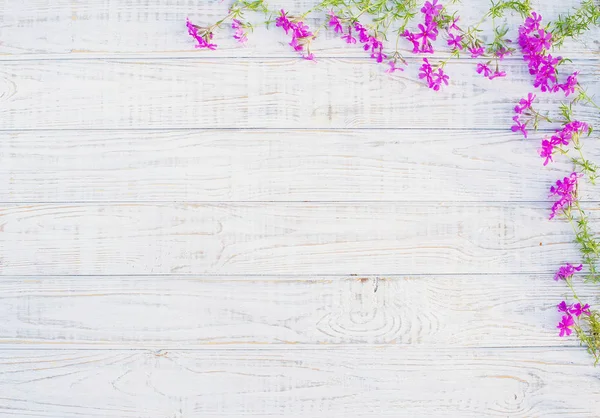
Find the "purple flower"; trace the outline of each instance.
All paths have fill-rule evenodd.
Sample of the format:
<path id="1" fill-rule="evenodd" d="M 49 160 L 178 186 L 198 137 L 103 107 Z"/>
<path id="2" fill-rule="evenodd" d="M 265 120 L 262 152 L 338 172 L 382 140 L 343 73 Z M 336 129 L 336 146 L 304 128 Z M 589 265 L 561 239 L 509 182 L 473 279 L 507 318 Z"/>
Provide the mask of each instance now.
<path id="1" fill-rule="evenodd" d="M 562 337 L 571 335 L 572 331 L 571 328 L 574 324 L 574 321 L 571 315 L 567 314 L 567 315 L 562 316 L 562 319 L 557 326 L 557 327 L 560 331 L 559 336 Z"/>
<path id="2" fill-rule="evenodd" d="M 421 47 L 420 52 L 427 53 L 433 53 L 433 47 L 430 41 L 434 41 L 437 39 L 438 31 L 434 23 L 432 21 L 425 25 L 421 24 L 418 25 L 420 32 L 414 35 L 415 41 L 420 39 Z"/>
<path id="3" fill-rule="evenodd" d="M 426 20 L 431 19 L 439 14 L 443 7 L 441 4 L 437 4 L 437 0 L 433 0 L 433 2 L 431 2 L 427 1 L 421 10 L 422 13 L 426 16 Z"/>
<path id="4" fill-rule="evenodd" d="M 559 86 L 565 93 L 565 97 L 574 92 L 578 83 L 577 79 L 578 73 L 577 71 L 572 73 L 572 75 L 568 76 L 567 81 Z"/>
<path id="5" fill-rule="evenodd" d="M 438 68 L 435 72 L 432 67 L 427 58 L 423 58 L 423 63 L 420 68 L 419 78 L 426 80 L 429 88 L 433 89 L 435 91 L 439 91 L 442 85 L 448 85 L 449 76 L 443 72 L 442 68 Z"/>
<path id="6" fill-rule="evenodd" d="M 430 85 L 430 88 L 433 88 L 434 91 L 438 91 L 440 88 L 442 84 L 448 85 L 449 76 L 443 72 L 443 71 L 440 67 L 437 71 L 433 73 L 433 81 Z"/>
<path id="7" fill-rule="evenodd" d="M 288 19 L 284 10 L 282 8 L 280 11 L 280 16 L 276 18 L 275 23 L 276 21 L 276 27 L 281 27 L 285 32 L 287 35 L 292 26 L 291 22 Z"/>
<path id="8" fill-rule="evenodd" d="M 405 31 L 401 36 L 405 37 L 408 40 L 413 43 L 413 48 L 412 52 L 415 53 L 419 53 L 420 51 L 420 46 L 419 41 L 415 38 L 415 34 L 412 33 L 407 30 L 405 30 Z"/>
<path id="9" fill-rule="evenodd" d="M 482 47 L 470 47 L 472 48 L 468 48 L 468 50 L 471 54 L 472 59 L 473 58 L 476 58 L 484 54 L 484 48 Z"/>
<path id="10" fill-rule="evenodd" d="M 515 108 L 515 113 L 520 114 L 524 112 L 526 110 L 530 109 L 532 105 L 534 100 L 536 99 L 536 95 L 532 93 L 528 93 L 528 94 L 527 98 L 520 99 L 519 103 Z"/>
<path id="11" fill-rule="evenodd" d="M 551 186 L 550 191 L 551 195 L 559 196 L 559 198 L 553 205 L 549 219 L 553 219 L 558 211 L 567 208 L 569 208 L 576 198 L 576 187 L 579 175 L 574 172 L 569 177 L 565 177 L 562 181 L 557 179 L 556 186 Z"/>
<path id="12" fill-rule="evenodd" d="M 370 36 L 368 34 L 368 30 L 358 22 L 354 22 L 354 28 L 356 32 L 357 32 L 359 36 L 359 40 L 361 43 L 365 43 L 369 41 Z"/>
<path id="13" fill-rule="evenodd" d="M 432 80 L 432 71 L 433 73 L 432 67 L 427 58 L 423 58 L 423 63 L 420 68 L 419 77 L 421 79 L 426 79 L 429 85 L 430 84 Z"/>
<path id="14" fill-rule="evenodd" d="M 217 46 L 216 44 L 213 44 L 209 41 L 213 36 L 211 32 L 206 32 L 202 37 L 198 32 L 198 27 L 195 25 L 187 18 L 186 21 L 186 26 L 188 30 L 188 34 L 194 38 L 198 43 L 194 46 L 197 48 L 206 48 L 211 50 L 215 50 Z"/>
<path id="15" fill-rule="evenodd" d="M 350 25 L 348 28 L 348 33 L 342 36 L 342 40 L 343 39 L 349 44 L 356 44 L 357 41 L 355 37 L 352 36 L 352 28 Z"/>
<path id="16" fill-rule="evenodd" d="M 526 139 L 527 137 L 526 123 L 524 124 L 520 122 L 519 117 L 518 115 L 517 115 L 513 117 L 513 121 L 515 122 L 515 125 L 511 126 L 511 128 L 512 132 L 516 132 L 520 131 Z"/>
<path id="17" fill-rule="evenodd" d="M 577 304 L 574 304 L 570 307 L 569 312 L 577 317 L 581 316 L 583 314 L 590 316 L 591 314 L 590 309 L 590 305 L 586 304 L 582 307 L 580 303 L 575 303 Z"/>
<path id="18" fill-rule="evenodd" d="M 503 47 L 499 49 L 493 54 L 500 60 L 503 60 L 505 56 L 510 55 L 511 55 L 511 51 Z"/>
<path id="19" fill-rule="evenodd" d="M 496 70 L 492 75 L 488 77 L 491 81 L 492 80 L 495 78 L 501 77 L 505 77 L 507 72 L 501 71 Z"/>
<path id="20" fill-rule="evenodd" d="M 560 267 L 558 271 L 555 273 L 554 278 L 555 281 L 561 280 L 565 280 L 569 279 L 577 272 L 582 270 L 583 266 L 581 263 L 579 266 L 573 266 L 572 264 L 568 263 L 565 265 Z"/>
<path id="21" fill-rule="evenodd" d="M 571 305 L 567 305 L 565 301 L 562 301 L 561 303 L 557 305 L 558 311 L 558 312 L 567 313 L 569 312 L 570 306 Z"/>
<path id="22" fill-rule="evenodd" d="M 488 65 L 486 64 L 478 63 L 476 69 L 476 70 L 478 74 L 482 74 L 482 72 L 485 77 L 489 77 L 490 76 L 492 72 Z"/>
<path id="23" fill-rule="evenodd" d="M 553 158 L 552 158 L 555 146 L 554 146 L 553 142 L 546 139 L 545 139 L 543 140 L 542 141 L 541 148 L 539 152 L 540 157 L 545 158 L 543 165 L 545 166 L 547 165 L 549 161 L 553 161 Z"/>
<path id="24" fill-rule="evenodd" d="M 247 37 L 243 29 L 243 27 L 242 22 L 236 19 L 233 19 L 231 25 L 232 29 L 235 29 L 234 39 L 235 39 L 240 43 L 244 43 L 247 41 Z"/>
<path id="25" fill-rule="evenodd" d="M 388 62 L 389 68 L 384 72 L 389 73 L 393 73 L 396 71 L 403 71 L 405 70 L 401 67 L 397 67 L 396 65 L 396 61 L 395 60 L 391 60 Z"/>
<path id="26" fill-rule="evenodd" d="M 452 47 L 453 50 L 457 49 L 461 50 L 463 49 L 462 42 L 462 36 L 457 36 L 449 33 L 449 37 L 447 41 L 448 45 Z"/>
<path id="27" fill-rule="evenodd" d="M 343 28 L 340 19 L 334 13 L 332 9 L 329 13 L 330 17 L 329 24 L 329 26 L 334 28 L 334 32 L 337 33 L 343 33 Z"/>
<path id="28" fill-rule="evenodd" d="M 461 18 L 457 17 L 456 17 L 448 28 L 448 31 L 453 30 L 461 31 L 461 30 L 456 24 L 459 20 Z"/>

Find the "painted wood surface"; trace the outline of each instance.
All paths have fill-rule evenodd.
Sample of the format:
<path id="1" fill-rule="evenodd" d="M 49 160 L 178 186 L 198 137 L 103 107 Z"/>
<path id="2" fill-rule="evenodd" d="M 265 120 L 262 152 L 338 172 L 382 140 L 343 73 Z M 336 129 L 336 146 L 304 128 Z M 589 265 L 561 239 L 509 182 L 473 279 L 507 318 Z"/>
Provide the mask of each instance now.
<path id="1" fill-rule="evenodd" d="M 429 129 L 417 130 L 236 130 L 40 131 L 0 132 L 0 202 L 31 202 L 174 201 L 187 202 L 294 201 L 501 202 L 545 201 L 551 183 L 573 168 L 566 158 L 557 158 L 556 162 L 542 169 L 542 159 L 535 159 L 540 139 L 524 140 L 511 132 L 455 131 L 449 141 L 447 132 Z M 587 185 L 581 188 L 581 200 L 598 200 L 600 188 Z M 585 151 L 591 155 L 600 154 L 598 141 L 588 141 Z"/>
<path id="2" fill-rule="evenodd" d="M 549 348 L 498 349 L 402 348 L 370 345 L 364 346 L 294 349 L 245 348 L 241 350 L 157 351 L 36 350 L 0 351 L 1 398 L 0 413 L 8 417 L 34 416 L 63 418 L 84 416 L 113 417 L 213 417 L 217 416 L 370 417 L 376 416 L 397 417 L 491 416 L 596 417 L 600 402 L 597 370 L 589 365 L 589 359 L 581 349 Z M 587 389 L 573 396 L 570 387 Z"/>
<path id="3" fill-rule="evenodd" d="M 385 344 L 430 347 L 470 347 L 573 346 L 575 341 L 567 339 L 558 340 L 555 335 L 556 303 L 567 296 L 564 286 L 551 280 L 551 275 L 489 274 L 453 276 L 209 276 L 129 277 L 125 276 L 47 277 L 5 277 L 0 283 L 0 346 L 5 347 L 166 349 L 248 345 L 270 346 L 308 344 Z M 600 303 L 595 287 L 590 285 L 579 289 L 580 298 L 594 305 Z"/>
<path id="4" fill-rule="evenodd" d="M 564 260 L 577 259 L 577 249 L 573 242 L 571 226 L 565 222 L 548 222 L 548 204 L 455 204 L 447 203 L 411 204 L 369 202 L 361 204 L 357 203 L 155 204 L 98 204 L 0 205 L 0 221 L 3 231 L 0 237 L 0 272 L 5 275 L 128 274 L 391 274 L 552 273 Z M 594 224 L 599 214 L 597 207 L 588 212 Z"/>
<path id="5" fill-rule="evenodd" d="M 326 30 L 315 45 L 318 64 L 303 62 L 292 53 L 283 34 L 258 28 L 245 48 L 235 44 L 228 30 L 218 35 L 218 51 L 195 51 L 184 25 L 186 16 L 203 25 L 226 12 L 228 1 L 0 0 L 0 417 L 143 417 L 170 418 L 262 416 L 319 417 L 597 417 L 600 410 L 600 374 L 574 339 L 557 339 L 555 305 L 567 295 L 566 288 L 551 279 L 557 265 L 579 259 L 568 224 L 547 221 L 549 184 L 571 171 L 564 159 L 544 169 L 537 154 L 540 139 L 555 127 L 524 140 L 509 131 L 514 103 L 532 89 L 530 75 L 518 54 L 502 62 L 508 79 L 488 81 L 475 73 L 476 60 L 451 61 L 447 67 L 452 83 L 442 92 L 431 92 L 415 79 L 420 58 L 405 50 L 410 65 L 405 73 L 389 76 L 358 48 L 349 47 Z M 580 70 L 580 81 L 591 95 L 600 95 L 600 28 L 567 43 L 559 53 L 574 60 L 561 71 Z M 532 3 L 549 20 L 579 4 L 577 0 Z M 585 185 L 581 191 L 593 226 L 599 228 L 598 189 Z M 465 24 L 477 21 L 490 5 L 475 0 L 458 6 Z M 540 93 L 538 110 L 554 112 L 562 97 Z M 588 106 L 578 106 L 576 117 L 597 125 L 600 115 Z M 600 304 L 597 288 L 583 285 L 578 294 L 592 305 Z M 312 0 L 284 0 L 277 3 L 293 12 L 305 9 Z M 589 156 L 600 155 L 596 137 L 585 147 Z M 514 30 L 520 19 L 513 16 L 506 20 Z"/>
<path id="6" fill-rule="evenodd" d="M 448 67 L 453 83 L 441 92 L 430 90 L 417 79 L 418 61 L 414 61 L 404 74 L 390 76 L 371 62 L 354 58 L 344 59 L 323 59 L 317 64 L 295 58 L 231 59 L 213 59 L 179 60 L 75 60 L 9 61 L 0 66 L 0 91 L 3 107 L 0 130 L 39 129 L 89 129 L 256 128 L 374 128 L 498 129 L 508 133 L 512 122 L 514 104 L 531 89 L 532 78 L 522 60 L 507 61 L 504 68 L 511 75 L 507 78 L 491 80 L 476 75 L 474 60 L 459 61 Z M 570 67 L 580 69 L 579 80 L 592 95 L 600 93 L 598 60 L 580 60 Z M 540 94 L 536 110 L 556 112 L 562 95 Z M 576 109 L 577 117 L 594 124 L 600 122 L 598 110 L 582 105 Z"/>

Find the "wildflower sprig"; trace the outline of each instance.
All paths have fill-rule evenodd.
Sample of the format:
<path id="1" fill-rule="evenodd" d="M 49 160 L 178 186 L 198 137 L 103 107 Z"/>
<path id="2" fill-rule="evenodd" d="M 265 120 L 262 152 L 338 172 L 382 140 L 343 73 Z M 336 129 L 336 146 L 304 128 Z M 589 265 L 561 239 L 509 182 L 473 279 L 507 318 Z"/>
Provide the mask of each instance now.
<path id="1" fill-rule="evenodd" d="M 402 52 L 407 45 L 412 45 L 412 52 L 416 54 L 431 54 L 441 43 L 450 49 L 450 57 L 438 63 L 422 60 L 420 71 L 426 75 L 422 78 L 430 89 L 438 90 L 448 84 L 449 76 L 443 69 L 450 60 L 460 58 L 462 51 L 466 51 L 473 57 L 489 57 L 488 62 L 477 64 L 477 72 L 491 79 L 507 76 L 499 67 L 499 61 L 515 50 L 507 38 L 508 26 L 497 26 L 495 21 L 509 13 L 528 14 L 530 7 L 529 0 L 508 0 L 492 1 L 489 9 L 480 21 L 464 29 L 458 24 L 460 17 L 457 12 L 449 9 L 459 0 L 446 0 L 443 5 L 439 0 L 424 1 L 420 0 L 322 0 L 302 13 L 292 14 L 285 10 L 270 9 L 263 0 L 236 0 L 231 6 L 227 15 L 212 25 L 203 27 L 187 22 L 188 33 L 197 40 L 197 48 L 215 49 L 217 45 L 213 41 L 215 31 L 229 22 L 234 32 L 233 38 L 242 43 L 246 42 L 248 33 L 259 24 L 280 27 L 291 37 L 289 45 L 304 58 L 314 60 L 312 44 L 322 29 L 329 28 L 339 35 L 342 41 L 362 47 L 377 63 L 387 63 L 387 73 L 402 71 L 407 62 Z M 488 20 L 492 21 L 493 40 L 486 43 L 481 36 L 483 31 L 480 27 Z M 246 11 L 260 12 L 264 17 L 264 22 L 252 24 L 245 16 Z M 312 29 L 306 23 L 308 18 L 313 15 L 324 20 Z"/>
<path id="2" fill-rule="evenodd" d="M 577 9 L 568 14 L 559 16 L 557 20 L 550 25 L 550 29 L 553 34 L 555 47 L 560 47 L 567 38 L 576 38 L 593 27 L 600 25 L 600 3 L 596 0 L 584 0 Z"/>

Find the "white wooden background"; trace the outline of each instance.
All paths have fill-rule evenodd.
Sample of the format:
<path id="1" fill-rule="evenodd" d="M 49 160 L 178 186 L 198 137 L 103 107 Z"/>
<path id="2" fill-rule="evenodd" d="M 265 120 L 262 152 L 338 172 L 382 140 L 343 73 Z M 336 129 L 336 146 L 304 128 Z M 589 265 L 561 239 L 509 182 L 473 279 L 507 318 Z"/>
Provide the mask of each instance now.
<path id="1" fill-rule="evenodd" d="M 578 259 L 568 224 L 548 221 L 548 184 L 571 170 L 563 159 L 543 170 L 536 152 L 540 140 L 523 140 L 508 130 L 513 104 L 531 89 L 531 79 L 518 56 L 504 63 L 510 77 L 491 82 L 475 74 L 473 59 L 448 64 L 452 85 L 436 94 L 415 80 L 418 59 L 409 55 L 410 69 L 390 77 L 356 49 L 327 33 L 316 43 L 317 64 L 298 60 L 279 32 L 259 29 L 244 48 L 235 45 L 228 30 L 217 35 L 218 51 L 196 51 L 185 29 L 185 16 L 200 24 L 214 21 L 227 9 L 227 3 L 183 0 L 0 0 L 0 415 L 8 417 L 201 417 L 230 416 L 367 417 L 600 416 L 600 371 L 574 340 L 557 338 L 555 304 L 569 293 L 551 277 L 558 264 Z M 560 53 L 572 58 L 591 94 L 600 93 L 600 31 L 596 30 L 578 42 L 568 42 Z M 537 2 L 544 17 L 553 18 L 577 4 L 576 0 Z M 489 4 L 484 0 L 465 0 L 461 8 L 465 23 L 480 17 Z M 587 188 L 582 195 L 595 225 L 599 227 L 598 191 Z M 600 303 L 597 287 L 581 286 L 580 295 L 596 305 Z M 301 11 L 314 1 L 279 1 L 287 10 Z M 598 125 L 599 112 L 582 106 L 578 116 Z M 554 109 L 561 97 L 540 95 L 541 109 Z M 587 153 L 599 157 L 600 144 L 588 140 Z"/>

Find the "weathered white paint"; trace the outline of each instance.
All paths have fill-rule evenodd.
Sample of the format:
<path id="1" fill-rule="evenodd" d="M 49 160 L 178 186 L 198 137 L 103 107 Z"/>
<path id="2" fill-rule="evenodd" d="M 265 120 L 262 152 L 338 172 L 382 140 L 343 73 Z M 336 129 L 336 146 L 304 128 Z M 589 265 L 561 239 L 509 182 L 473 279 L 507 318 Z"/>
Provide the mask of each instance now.
<path id="1" fill-rule="evenodd" d="M 509 78 L 491 82 L 474 73 L 475 59 L 448 63 L 451 86 L 435 94 L 415 80 L 419 57 L 410 56 L 407 72 L 389 77 L 356 47 L 350 49 L 328 31 L 315 45 L 318 64 L 297 60 L 282 33 L 258 29 L 245 49 L 235 45 L 227 30 L 218 36 L 218 51 L 195 51 L 183 23 L 187 14 L 197 23 L 209 22 L 224 12 L 228 3 L 180 0 L 0 1 L 0 417 L 234 417 L 243 416 L 350 417 L 531 416 L 597 417 L 600 409 L 600 382 L 589 356 L 570 339 L 558 340 L 554 326 L 559 316 L 554 307 L 568 292 L 550 278 L 558 263 L 578 260 L 569 225 L 548 221 L 547 187 L 571 169 L 564 160 L 544 169 L 536 152 L 542 133 L 527 142 L 509 131 L 513 104 L 531 89 L 531 78 L 519 56 L 504 61 Z M 600 94 L 598 29 L 561 50 L 581 72 L 580 80 L 592 94 Z M 546 19 L 568 10 L 579 1 L 536 2 Z M 474 1 L 459 7 L 465 24 L 479 18 L 488 4 Z M 593 225 L 598 225 L 597 189 L 581 188 Z M 541 94 L 538 109 L 554 111 L 562 97 Z M 600 123 L 599 112 L 584 106 L 577 109 L 577 118 Z M 581 286 L 580 297 L 599 305 L 597 286 Z M 293 12 L 302 10 L 311 0 L 285 0 L 277 3 Z M 587 155 L 599 154 L 598 145 L 590 143 Z"/>
<path id="2" fill-rule="evenodd" d="M 435 349 L 368 345 L 334 346 L 317 348 L 289 347 L 282 349 L 259 345 L 233 349 L 223 348 L 187 351 L 169 350 L 150 351 L 44 350 L 0 350 L 0 387 L 2 395 L 0 413 L 8 417 L 36 416 L 60 418 L 85 416 L 112 417 L 220 417 L 224 416 L 363 417 L 451 417 L 576 416 L 595 418 L 600 407 L 600 390 L 597 370 L 590 366 L 588 354 L 577 348 L 465 349 L 440 347 Z"/>
<path id="3" fill-rule="evenodd" d="M 440 130 L 254 130 L 64 131 L 41 131 L 0 132 L 0 202 L 192 201 L 197 202 L 284 201 L 363 201 L 430 202 L 434 201 L 467 202 L 479 201 L 494 202 L 545 201 L 550 184 L 573 167 L 564 157 L 542 170 L 542 158 L 535 159 L 540 140 L 524 140 L 511 132 L 495 131 L 454 131 L 449 141 L 447 132 Z M 581 189 L 583 200 L 598 200 L 598 190 L 587 185 Z M 584 149 L 590 155 L 600 154 L 598 141 L 590 141 Z"/>
<path id="4" fill-rule="evenodd" d="M 577 253 L 569 223 L 559 221 L 548 222 L 548 204 L 432 203 L 276 203 L 212 204 L 137 203 L 0 205 L 0 221 L 4 230 L 0 237 L 0 273 L 7 275 L 122 274 L 381 274 L 443 274 L 552 272 L 565 260 L 576 259 Z M 600 211 L 589 210 L 591 219 L 595 223 Z"/>
<path id="5" fill-rule="evenodd" d="M 0 345 L 7 347 L 21 346 L 52 348 L 139 348 L 160 349 L 223 347 L 253 344 L 278 346 L 292 344 L 388 344 L 427 347 L 502 347 L 575 345 L 571 339 L 557 339 L 554 323 L 559 316 L 555 308 L 556 301 L 563 299 L 567 293 L 563 286 L 557 285 L 549 275 L 481 275 L 454 276 L 198 276 L 140 277 L 112 276 L 62 277 L 5 277 L 0 283 Z M 579 297 L 591 303 L 600 304 L 595 285 L 580 288 Z"/>

